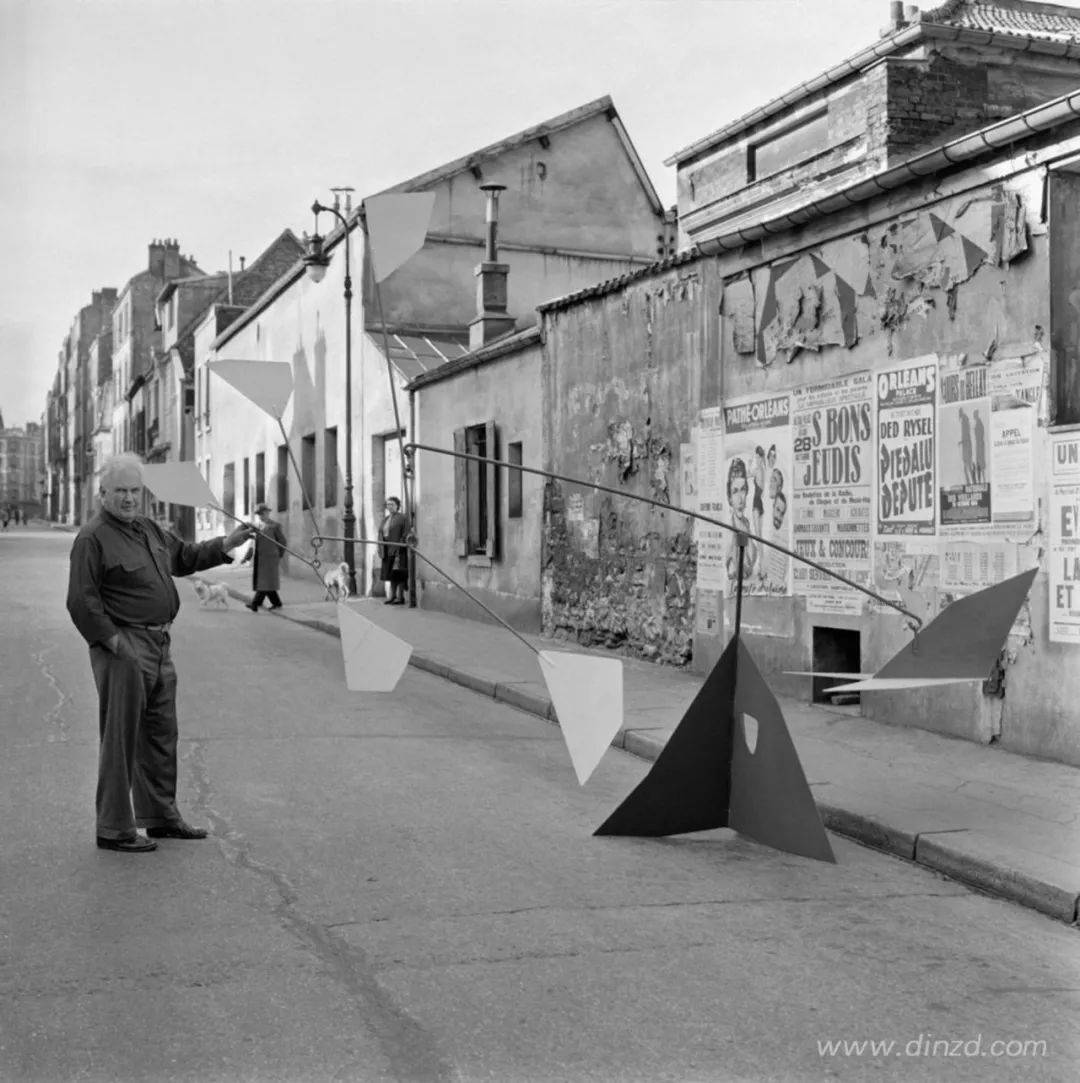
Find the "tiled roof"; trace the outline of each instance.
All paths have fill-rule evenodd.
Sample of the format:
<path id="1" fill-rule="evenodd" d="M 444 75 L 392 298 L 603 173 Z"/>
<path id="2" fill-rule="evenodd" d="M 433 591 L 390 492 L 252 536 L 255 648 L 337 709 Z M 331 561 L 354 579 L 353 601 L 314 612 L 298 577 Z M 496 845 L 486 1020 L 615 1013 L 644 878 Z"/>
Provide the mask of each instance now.
<path id="1" fill-rule="evenodd" d="M 769 120 L 803 102 L 811 95 L 848 79 L 883 59 L 922 40 L 960 33 L 984 32 L 1004 35 L 1003 45 L 1012 37 L 1017 48 L 1026 48 L 1024 40 L 1059 44 L 1073 58 L 1080 43 L 1080 8 L 1015 0 L 1000 0 L 996 3 L 983 3 L 978 0 L 949 0 L 937 8 L 919 13 L 916 20 L 903 25 L 878 41 L 822 73 L 685 146 L 664 160 L 665 166 L 681 165 L 754 126 Z M 1046 43 L 1041 50 L 1057 54 L 1051 45 Z"/>
<path id="2" fill-rule="evenodd" d="M 407 381 L 468 353 L 468 333 L 463 331 L 459 336 L 445 333 L 433 334 L 420 333 L 402 334 L 390 332 L 387 336 L 391 361 Z M 381 333 L 369 330 L 370 336 L 382 351 L 383 339 Z"/>
<path id="3" fill-rule="evenodd" d="M 521 330 L 512 330 L 460 356 L 425 374 L 421 374 L 407 385 L 410 391 L 432 384 L 466 370 L 482 365 L 518 351 L 539 341 L 541 337 L 541 329 L 539 325 L 534 325 Z"/>
<path id="4" fill-rule="evenodd" d="M 1054 41 L 1080 43 L 1080 9 L 1059 5 L 1002 0 L 997 3 L 985 3 L 978 0 L 950 0 L 946 4 L 925 13 L 922 20 L 945 25 L 1037 38 Z"/>
<path id="5" fill-rule="evenodd" d="M 695 246 L 689 249 L 678 254 L 635 269 L 620 276 L 614 277 L 538 305 L 537 310 L 541 312 L 548 312 L 570 307 L 583 300 L 598 297 L 615 291 L 639 279 L 658 274 L 695 261 L 702 255 Z"/>

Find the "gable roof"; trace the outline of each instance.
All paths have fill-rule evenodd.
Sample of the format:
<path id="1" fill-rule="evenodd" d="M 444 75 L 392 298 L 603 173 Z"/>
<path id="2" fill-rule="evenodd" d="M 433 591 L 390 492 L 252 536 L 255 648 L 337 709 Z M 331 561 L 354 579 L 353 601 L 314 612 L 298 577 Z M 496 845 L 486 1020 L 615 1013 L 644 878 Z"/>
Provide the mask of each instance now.
<path id="1" fill-rule="evenodd" d="M 662 214 L 664 209 L 656 191 L 609 95 L 605 95 L 599 98 L 483 147 L 466 155 L 388 188 L 383 192 L 407 192 L 428 190 L 433 186 L 460 173 L 471 170 L 511 149 L 578 124 L 594 116 L 603 115 L 612 123 L 625 152 L 652 206 L 657 213 Z"/>
<path id="2" fill-rule="evenodd" d="M 633 146 L 609 95 L 604 96 L 424 173 L 370 195 L 424 190 L 448 178 L 452 177 L 512 148 L 579 123 L 588 118 L 602 114 L 611 122 L 654 211 L 662 215 L 664 208 L 638 154 Z M 216 337 L 213 344 L 214 349 L 223 346 L 293 285 L 304 273 L 303 263 L 298 259 L 297 263 L 267 287 L 242 314 Z M 330 253 L 345 237 L 345 227 L 338 222 L 324 239 L 324 252 Z M 347 220 L 350 232 L 355 228 L 363 213 L 363 198 L 357 202 Z"/>
<path id="3" fill-rule="evenodd" d="M 975 45 L 994 45 L 1080 59 L 1080 9 L 1018 0 L 999 0 L 995 3 L 983 3 L 978 0 L 949 0 L 938 8 L 918 14 L 917 19 L 813 78 L 686 146 L 664 160 L 667 166 L 680 165 L 748 129 L 790 109 L 810 96 L 861 72 L 885 58 L 923 40 L 939 38 L 956 41 L 967 41 Z"/>

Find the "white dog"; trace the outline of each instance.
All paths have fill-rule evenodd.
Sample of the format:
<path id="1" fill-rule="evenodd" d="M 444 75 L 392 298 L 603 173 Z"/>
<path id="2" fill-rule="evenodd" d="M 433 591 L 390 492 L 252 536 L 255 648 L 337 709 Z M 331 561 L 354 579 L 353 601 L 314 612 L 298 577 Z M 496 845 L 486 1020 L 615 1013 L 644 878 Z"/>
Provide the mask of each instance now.
<path id="1" fill-rule="evenodd" d="M 341 562 L 334 571 L 327 575 L 325 583 L 328 596 L 333 601 L 340 601 L 350 596 L 349 583 L 349 565 L 345 562 Z"/>
<path id="2" fill-rule="evenodd" d="M 193 587 L 202 607 L 210 607 L 217 604 L 222 608 L 228 608 L 228 592 L 226 586 L 221 583 L 210 584 L 197 580 L 193 580 Z"/>

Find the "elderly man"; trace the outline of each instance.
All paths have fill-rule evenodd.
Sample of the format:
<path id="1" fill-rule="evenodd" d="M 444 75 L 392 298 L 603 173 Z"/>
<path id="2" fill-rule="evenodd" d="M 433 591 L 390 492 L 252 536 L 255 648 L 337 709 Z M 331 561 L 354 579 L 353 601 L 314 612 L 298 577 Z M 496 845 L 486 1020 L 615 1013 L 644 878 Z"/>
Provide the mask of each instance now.
<path id="1" fill-rule="evenodd" d="M 78 533 L 71 551 L 67 607 L 75 626 L 90 646 L 90 660 L 99 698 L 99 770 L 96 801 L 97 847 L 125 852 L 146 852 L 157 848 L 156 838 L 200 839 L 208 833 L 185 822 L 176 806 L 177 761 L 176 674 L 170 656 L 170 628 L 181 604 L 171 576 L 185 576 L 232 560 L 226 553 L 251 535 L 251 527 L 242 524 L 227 537 L 196 544 L 186 542 L 139 513 L 142 502 L 142 463 L 135 455 L 118 455 L 105 463 L 101 478 L 101 511 Z M 148 838 L 137 834 L 136 826 L 145 828 Z"/>

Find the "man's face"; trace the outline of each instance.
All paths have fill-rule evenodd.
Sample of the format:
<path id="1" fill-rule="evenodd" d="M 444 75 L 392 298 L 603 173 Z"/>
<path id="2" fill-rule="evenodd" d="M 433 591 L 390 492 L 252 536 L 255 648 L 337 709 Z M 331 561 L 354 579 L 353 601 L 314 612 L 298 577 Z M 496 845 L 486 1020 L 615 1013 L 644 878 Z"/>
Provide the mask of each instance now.
<path id="1" fill-rule="evenodd" d="M 141 471 L 135 466 L 125 466 L 112 475 L 107 485 L 103 484 L 100 493 L 102 503 L 106 510 L 121 520 L 130 522 L 135 518 L 141 505 L 142 487 Z"/>
<path id="2" fill-rule="evenodd" d="M 748 490 L 748 483 L 747 479 L 741 476 L 737 476 L 731 479 L 729 490 L 729 498 L 733 511 L 739 514 L 744 513 Z"/>
<path id="3" fill-rule="evenodd" d="M 773 504 L 772 514 L 772 518 L 774 529 L 778 530 L 781 528 L 786 510 L 786 500 L 781 496 L 776 499 Z"/>

